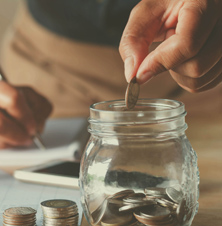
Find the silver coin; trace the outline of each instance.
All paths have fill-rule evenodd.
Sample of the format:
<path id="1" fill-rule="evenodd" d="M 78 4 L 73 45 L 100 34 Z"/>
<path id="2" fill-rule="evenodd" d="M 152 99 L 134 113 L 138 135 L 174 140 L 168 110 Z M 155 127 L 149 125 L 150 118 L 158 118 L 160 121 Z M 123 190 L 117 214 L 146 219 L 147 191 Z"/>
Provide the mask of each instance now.
<path id="1" fill-rule="evenodd" d="M 130 195 L 135 193 L 133 190 L 129 189 L 125 190 L 123 190 L 114 194 L 109 196 L 108 198 L 111 199 L 121 199 L 126 197 Z"/>
<path id="2" fill-rule="evenodd" d="M 166 188 L 152 187 L 147 187 L 149 188 L 145 188 L 144 191 L 146 195 L 155 196 L 165 196 L 166 194 Z"/>
<path id="3" fill-rule="evenodd" d="M 127 109 L 133 109 L 137 102 L 139 95 L 140 90 L 140 86 L 137 82 L 136 77 L 133 77 L 129 83 L 126 90 L 125 98 L 125 102 Z"/>
<path id="4" fill-rule="evenodd" d="M 180 203 L 183 198 L 183 192 L 181 191 L 176 190 L 175 188 L 169 187 L 167 188 L 166 189 L 166 193 L 171 200 L 176 203 Z"/>
<path id="5" fill-rule="evenodd" d="M 157 203 L 151 200 L 149 200 L 143 203 L 137 204 L 128 204 L 121 207 L 119 209 L 120 212 L 127 211 L 135 210 L 135 209 L 147 206 L 151 206 Z"/>
<path id="6" fill-rule="evenodd" d="M 145 197 L 129 197 L 131 198 L 127 198 L 123 199 L 124 204 L 142 204 L 148 202 L 148 203 L 153 202 L 152 200 L 144 198 Z"/>
<path id="7" fill-rule="evenodd" d="M 115 205 L 110 204 L 112 205 L 108 205 L 105 213 L 101 221 L 101 225 L 104 226 L 116 226 L 131 225 L 133 218 L 133 214 L 119 212 L 117 208 L 116 209 Z"/>
<path id="8" fill-rule="evenodd" d="M 157 219 L 159 220 L 164 218 L 168 218 L 171 214 L 171 211 L 167 208 L 162 207 L 157 205 L 156 205 L 151 208 L 144 208 L 141 210 L 140 211 L 140 215 L 145 217 L 147 218 L 151 218 L 157 220 Z"/>
<path id="9" fill-rule="evenodd" d="M 47 200 L 42 202 L 41 205 L 44 209 L 44 207 L 48 208 L 46 207 L 53 208 L 66 208 L 74 206 L 76 206 L 76 203 L 72 201 L 68 200 L 60 199 L 56 199 L 52 200 Z"/>
<path id="10" fill-rule="evenodd" d="M 159 198 L 161 199 L 156 199 L 156 202 L 160 205 L 164 207 L 168 208 L 174 211 L 177 209 L 178 205 L 178 204 L 175 203 L 163 198 Z"/>
<path id="11" fill-rule="evenodd" d="M 127 196 L 127 198 L 129 198 L 134 197 L 132 198 L 136 197 L 139 197 L 144 198 L 147 196 L 143 193 L 133 193 Z"/>
<path id="12" fill-rule="evenodd" d="M 166 212 L 163 214 L 159 214 L 157 209 L 155 213 L 153 210 L 153 208 L 148 208 L 150 209 L 144 208 L 133 213 L 135 217 L 139 222 L 144 224 L 147 225 L 151 226 L 158 225 L 170 226 L 174 226 L 174 219 L 171 215 Z M 149 210 L 149 215 L 147 215 L 147 211 Z M 150 212 L 153 211 L 152 213 Z"/>
<path id="13" fill-rule="evenodd" d="M 117 206 L 122 206 L 123 204 L 123 200 L 117 199 L 108 199 L 108 202 L 112 204 L 119 205 Z"/>
<path id="14" fill-rule="evenodd" d="M 182 193 L 182 188 L 180 184 L 174 184 L 169 187 L 171 187 L 177 190 L 177 191 L 181 191 Z"/>

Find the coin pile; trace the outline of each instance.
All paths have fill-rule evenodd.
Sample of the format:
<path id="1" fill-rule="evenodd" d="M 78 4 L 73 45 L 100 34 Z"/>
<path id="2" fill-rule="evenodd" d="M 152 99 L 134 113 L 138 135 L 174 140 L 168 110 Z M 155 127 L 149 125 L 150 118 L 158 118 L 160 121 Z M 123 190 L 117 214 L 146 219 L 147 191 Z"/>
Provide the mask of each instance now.
<path id="1" fill-rule="evenodd" d="M 78 212 L 78 208 L 75 202 L 68 200 L 60 199 L 56 199 L 54 200 L 48 200 L 41 203 L 41 205 L 43 213 L 43 225 L 57 225 L 55 226 L 62 225 L 68 225 L 77 226 L 78 224 L 78 220 L 79 216 Z"/>
<path id="2" fill-rule="evenodd" d="M 26 226 L 36 226 L 36 213 L 37 211 L 29 207 L 14 207 L 12 208 L 6 209 L 3 214 L 3 225 L 6 226 L 10 226 L 14 225 L 19 226 L 19 225 Z"/>
<path id="3" fill-rule="evenodd" d="M 188 210 L 184 196 L 182 190 L 177 186 L 175 187 L 160 188 L 158 187 L 151 187 L 144 189 L 144 193 L 136 193 L 132 190 L 124 190 L 107 197 L 103 202 L 91 215 L 92 219 L 91 219 L 94 225 L 109 226 L 130 226 L 134 225 L 163 226 L 177 226 L 182 224 L 184 219 L 185 215 L 188 215 Z"/>

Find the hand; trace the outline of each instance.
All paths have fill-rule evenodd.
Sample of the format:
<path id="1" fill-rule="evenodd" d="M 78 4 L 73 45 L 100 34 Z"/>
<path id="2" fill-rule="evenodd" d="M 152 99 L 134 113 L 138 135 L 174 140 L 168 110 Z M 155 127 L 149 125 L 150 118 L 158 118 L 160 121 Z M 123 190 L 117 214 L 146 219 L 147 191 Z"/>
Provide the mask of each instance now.
<path id="1" fill-rule="evenodd" d="M 51 104 L 42 96 L 29 87 L 15 87 L 3 81 L 0 81 L 0 144 L 0 148 L 7 148 L 17 146 L 24 146 L 32 144 L 32 138 L 37 131 L 42 131 L 45 122 L 52 110 Z"/>
<path id="2" fill-rule="evenodd" d="M 132 77 L 136 76 L 139 83 L 142 84 L 148 81 L 153 77 L 162 72 L 168 69 L 173 78 L 181 87 L 190 92 L 199 92 L 207 90 L 214 87 L 222 81 L 222 0 L 152 0 L 142 0 L 132 11 L 128 22 L 121 39 L 120 46 L 120 53 L 125 64 L 125 75 L 128 83 Z M 154 42 L 159 42 L 163 41 L 155 50 L 149 53 L 149 46 Z"/>

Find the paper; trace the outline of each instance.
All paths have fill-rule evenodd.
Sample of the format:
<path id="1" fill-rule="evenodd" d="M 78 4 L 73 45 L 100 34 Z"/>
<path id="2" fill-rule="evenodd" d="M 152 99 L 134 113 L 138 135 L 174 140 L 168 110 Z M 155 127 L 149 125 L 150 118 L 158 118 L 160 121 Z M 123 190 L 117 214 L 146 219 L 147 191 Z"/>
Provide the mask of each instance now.
<path id="1" fill-rule="evenodd" d="M 75 157 L 75 159 L 78 159 L 87 141 L 88 137 L 87 127 L 88 123 L 85 118 L 72 118 L 70 119 L 51 119 L 47 121 L 45 129 L 42 135 L 42 139 L 47 149 L 44 151 L 40 150 L 36 147 L 34 145 L 28 148 L 20 148 L 8 150 L 0 150 L 0 166 L 20 166 L 24 167 L 33 165 L 40 164 L 47 161 L 61 159 L 69 159 Z"/>
<path id="2" fill-rule="evenodd" d="M 79 224 L 80 224 L 82 213 L 82 209 L 80 203 L 80 194 L 79 190 L 71 189 L 41 185 L 31 184 L 20 182 L 16 180 L 11 176 L 4 173 L 0 170 L 0 225 L 3 225 L 2 213 L 3 213 L 5 209 L 13 207 L 31 207 L 38 211 L 36 216 L 37 220 L 37 225 L 42 225 L 42 212 L 40 203 L 43 201 L 53 199 L 66 199 L 70 200 L 75 201 L 78 207 L 79 211 Z"/>

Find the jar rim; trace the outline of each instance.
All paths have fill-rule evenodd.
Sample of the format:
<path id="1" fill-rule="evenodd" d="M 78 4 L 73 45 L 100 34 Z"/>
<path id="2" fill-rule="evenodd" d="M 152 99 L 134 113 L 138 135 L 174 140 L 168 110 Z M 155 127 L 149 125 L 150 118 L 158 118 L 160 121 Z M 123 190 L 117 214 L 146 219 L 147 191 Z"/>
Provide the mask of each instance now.
<path id="1" fill-rule="evenodd" d="M 158 103 L 159 108 L 161 103 L 163 108 L 164 104 L 165 104 L 165 108 L 163 109 L 155 109 L 155 112 L 158 111 L 172 111 L 182 109 L 184 112 L 184 105 L 182 102 L 175 100 L 168 99 L 154 98 L 140 98 L 142 99 L 138 99 L 138 101 L 134 109 L 128 110 L 126 110 L 125 100 L 124 99 L 112 100 L 99 102 L 95 103 L 90 106 L 90 110 L 96 111 L 99 112 L 114 112 L 112 111 L 119 112 L 134 112 L 134 113 L 143 111 L 144 113 L 144 108 L 143 109 L 137 108 L 140 107 L 142 103 L 142 107 L 144 107 L 144 103 L 145 104 L 156 104 L 156 107 Z M 146 109 L 150 112 L 154 111 L 154 110 L 150 111 L 152 110 Z M 104 107 L 107 107 L 110 109 L 104 109 Z M 96 107 L 103 107 L 102 109 Z M 118 109 L 116 109 L 112 107 L 120 108 Z"/>
<path id="2" fill-rule="evenodd" d="M 165 120 L 168 119 L 186 115 L 185 107 L 183 103 L 179 101 L 175 100 L 165 99 L 157 99 L 145 98 L 143 99 L 139 99 L 134 109 L 130 110 L 126 110 L 125 100 L 122 99 L 118 100 L 114 100 L 99 102 L 94 104 L 90 106 L 90 120 L 96 120 L 106 122 L 110 122 L 122 120 L 125 121 L 130 121 L 133 119 L 140 122 L 144 120 L 147 121 Z"/>
<path id="3" fill-rule="evenodd" d="M 91 131 L 95 132 L 102 131 L 105 133 L 105 131 L 111 131 L 115 126 L 120 134 L 119 129 L 123 130 L 124 128 L 128 131 L 130 127 L 134 131 L 138 128 L 137 132 L 141 134 L 141 126 L 143 126 L 145 130 L 143 131 L 147 134 L 153 132 L 156 127 L 158 131 L 174 131 L 179 130 L 184 131 L 187 127 L 184 119 L 186 114 L 185 107 L 183 103 L 179 101 L 167 99 L 156 99 L 147 98 L 143 99 L 139 99 L 134 109 L 130 110 L 126 110 L 125 100 L 122 99 L 118 100 L 105 101 L 94 104 L 90 106 L 90 115 L 89 119 Z M 147 129 L 150 127 L 150 131 Z"/>

